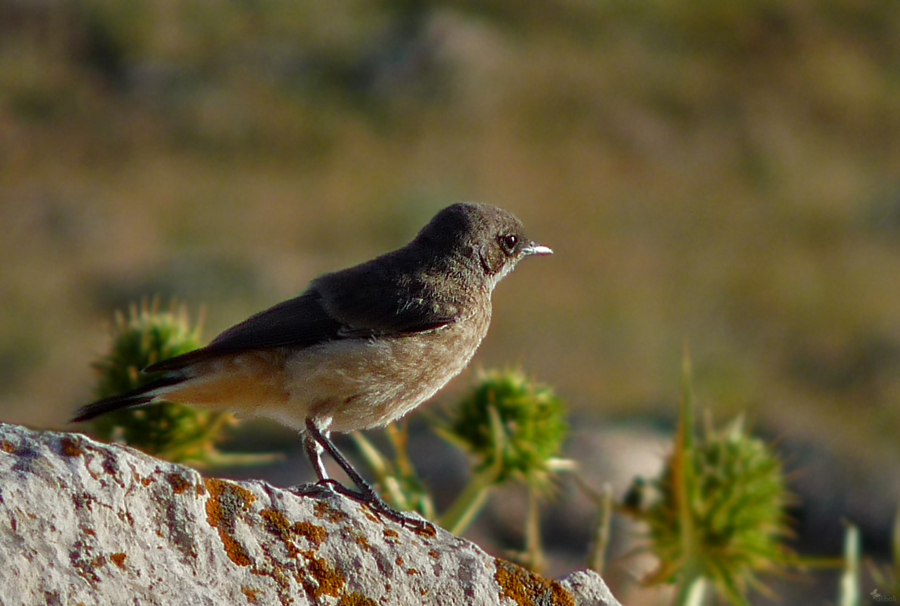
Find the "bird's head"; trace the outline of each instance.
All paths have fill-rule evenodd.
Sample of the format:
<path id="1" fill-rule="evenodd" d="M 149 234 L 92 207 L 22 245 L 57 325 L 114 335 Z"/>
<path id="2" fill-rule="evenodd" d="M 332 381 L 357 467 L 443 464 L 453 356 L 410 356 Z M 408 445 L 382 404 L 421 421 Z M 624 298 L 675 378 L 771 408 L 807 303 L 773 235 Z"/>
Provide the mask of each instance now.
<path id="1" fill-rule="evenodd" d="M 520 221 L 512 213 L 493 206 L 473 203 L 459 203 L 443 209 L 424 227 L 416 238 L 416 242 L 432 249 L 439 255 L 448 255 L 462 261 L 474 271 L 482 273 L 487 279 L 486 283 L 490 289 L 514 268 L 517 263 L 526 256 L 553 254 L 551 249 L 533 242 L 528 238 Z"/>

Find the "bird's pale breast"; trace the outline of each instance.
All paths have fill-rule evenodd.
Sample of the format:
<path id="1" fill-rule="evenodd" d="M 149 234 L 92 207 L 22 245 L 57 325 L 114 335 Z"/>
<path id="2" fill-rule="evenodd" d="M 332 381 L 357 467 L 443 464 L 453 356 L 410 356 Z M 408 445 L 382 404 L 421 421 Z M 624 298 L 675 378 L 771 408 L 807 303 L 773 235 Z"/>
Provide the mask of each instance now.
<path id="1" fill-rule="evenodd" d="M 285 366 L 287 399 L 278 412 L 278 420 L 290 426 L 302 427 L 308 415 L 317 420 L 324 429 L 343 431 L 382 426 L 404 415 L 426 400 L 466 367 L 487 332 L 490 312 L 425 333 L 417 333 L 408 337 L 372 338 L 364 342 L 357 340 L 338 340 L 288 354 Z"/>

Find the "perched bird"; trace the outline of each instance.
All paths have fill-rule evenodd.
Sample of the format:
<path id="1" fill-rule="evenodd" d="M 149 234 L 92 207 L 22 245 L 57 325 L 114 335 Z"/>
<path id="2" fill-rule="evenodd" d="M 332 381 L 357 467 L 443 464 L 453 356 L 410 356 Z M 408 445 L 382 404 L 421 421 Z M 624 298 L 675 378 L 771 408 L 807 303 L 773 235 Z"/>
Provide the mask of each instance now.
<path id="1" fill-rule="evenodd" d="M 72 421 L 85 421 L 111 411 L 163 401 L 227 410 L 243 415 L 269 417 L 302 432 L 306 453 L 320 481 L 393 519 L 412 524 L 421 523 L 390 508 L 350 465 L 329 439 L 329 433 L 379 427 L 396 420 L 424 402 L 466 367 L 487 332 L 491 317 L 491 295 L 495 286 L 525 256 L 552 254 L 551 250 L 528 239 L 519 220 L 506 210 L 486 205 L 463 203 L 444 208 L 407 246 L 356 266 L 314 279 L 303 294 L 267 309 L 221 333 L 206 347 L 152 365 L 144 370 L 160 377 L 137 389 L 80 407 Z M 320 458 L 324 448 L 360 489 L 356 492 L 328 478 Z"/>

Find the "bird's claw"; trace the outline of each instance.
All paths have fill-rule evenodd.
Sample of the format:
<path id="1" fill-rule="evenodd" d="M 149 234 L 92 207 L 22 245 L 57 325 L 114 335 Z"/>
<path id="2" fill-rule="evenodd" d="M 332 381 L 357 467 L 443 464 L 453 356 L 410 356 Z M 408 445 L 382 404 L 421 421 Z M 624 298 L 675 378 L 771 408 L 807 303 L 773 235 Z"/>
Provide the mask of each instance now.
<path id="1" fill-rule="evenodd" d="M 317 482 L 316 486 L 326 487 L 348 498 L 366 506 L 375 513 L 383 516 L 417 532 L 423 532 L 432 536 L 436 534 L 435 526 L 426 520 L 410 516 L 393 508 L 373 491 L 355 490 L 348 488 L 336 480 L 328 478 Z"/>

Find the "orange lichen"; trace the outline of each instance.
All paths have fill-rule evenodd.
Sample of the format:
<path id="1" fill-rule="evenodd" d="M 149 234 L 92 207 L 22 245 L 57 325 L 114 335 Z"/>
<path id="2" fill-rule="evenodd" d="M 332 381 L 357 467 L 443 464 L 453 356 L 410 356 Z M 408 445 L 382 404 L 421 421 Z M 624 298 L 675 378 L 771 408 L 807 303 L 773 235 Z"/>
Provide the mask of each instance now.
<path id="1" fill-rule="evenodd" d="M 300 553 L 292 541 L 291 524 L 281 512 L 270 509 L 264 509 L 260 514 L 262 518 L 266 521 L 266 526 L 268 530 L 279 537 L 284 545 L 287 552 L 288 557 L 294 558 Z"/>
<path id="2" fill-rule="evenodd" d="M 501 597 L 507 597 L 520 606 L 533 606 L 538 603 L 543 603 L 548 595 L 552 596 L 549 603 L 561 606 L 575 606 L 575 601 L 571 594 L 562 587 L 558 582 L 546 579 L 517 565 L 502 559 L 495 559 L 496 571 L 494 577 L 501 588 Z"/>
<path id="3" fill-rule="evenodd" d="M 260 512 L 260 514 L 269 524 L 270 528 L 274 528 L 283 532 L 288 532 L 290 528 L 290 524 L 286 517 L 279 511 L 271 509 L 265 509 Z"/>
<path id="4" fill-rule="evenodd" d="M 135 471 L 133 474 L 133 479 L 141 484 L 145 487 L 149 485 L 155 481 L 155 480 L 149 477 L 143 477 Z"/>
<path id="5" fill-rule="evenodd" d="M 390 544 L 397 544 L 399 537 L 399 533 L 391 529 L 384 529 L 383 534 L 385 541 Z"/>
<path id="6" fill-rule="evenodd" d="M 81 441 L 71 436 L 64 436 L 61 440 L 62 453 L 64 456 L 71 457 L 81 456 L 85 453 L 82 447 Z"/>
<path id="7" fill-rule="evenodd" d="M 217 529 L 224 548 L 230 559 L 236 564 L 242 566 L 248 566 L 252 564 L 252 560 L 248 551 L 234 536 L 236 521 L 240 514 L 247 511 L 249 507 L 256 499 L 252 492 L 233 483 L 217 479 L 205 479 L 205 484 L 210 496 L 206 503 L 207 520 L 210 525 Z"/>
<path id="8" fill-rule="evenodd" d="M 336 509 L 335 509 L 326 502 L 322 501 L 317 501 L 314 507 L 315 516 L 321 519 L 326 519 L 330 522 L 335 523 L 342 521 L 347 517 L 344 513 Z"/>
<path id="9" fill-rule="evenodd" d="M 371 551 L 371 546 L 366 536 L 362 535 L 356 535 L 354 538 L 355 542 L 366 551 Z"/>
<path id="10" fill-rule="evenodd" d="M 380 523 L 383 521 L 375 515 L 372 511 L 367 508 L 361 508 L 360 511 L 370 522 L 376 523 Z"/>
<path id="11" fill-rule="evenodd" d="M 16 445 L 11 442 L 7 441 L 2 441 L 0 444 L 0 450 L 8 454 L 12 454 L 16 452 L 17 448 Z"/>
<path id="12" fill-rule="evenodd" d="M 248 602 L 248 604 L 255 605 L 259 603 L 259 596 L 263 591 L 253 589 L 242 584 L 241 589 L 242 593 L 244 594 Z"/>
<path id="13" fill-rule="evenodd" d="M 115 553 L 110 555 L 109 558 L 113 563 L 121 569 L 125 569 L 126 554 L 121 552 Z"/>
<path id="14" fill-rule="evenodd" d="M 178 473 L 171 473 L 166 475 L 166 479 L 172 487 L 174 494 L 181 494 L 193 486 L 193 483 L 183 475 Z"/>
<path id="15" fill-rule="evenodd" d="M 305 538 L 316 547 L 319 547 L 327 537 L 327 532 L 323 527 L 315 525 L 309 522 L 296 522 L 291 527 L 291 532 Z"/>
<path id="16" fill-rule="evenodd" d="M 307 580 L 302 581 L 304 586 L 313 599 L 318 600 L 321 596 L 325 595 L 337 597 L 341 594 L 346 581 L 344 575 L 338 570 L 331 568 L 323 558 L 314 557 L 311 552 L 304 552 L 303 555 L 307 557 L 308 562 L 305 571 L 316 580 L 315 586 Z"/>
<path id="17" fill-rule="evenodd" d="M 339 601 L 337 606 L 379 606 L 376 601 L 357 593 L 343 595 Z"/>
<path id="18" fill-rule="evenodd" d="M 436 529 L 434 525 L 430 523 L 426 523 L 420 526 L 413 528 L 414 532 L 421 536 L 431 537 L 435 537 L 437 533 Z"/>

